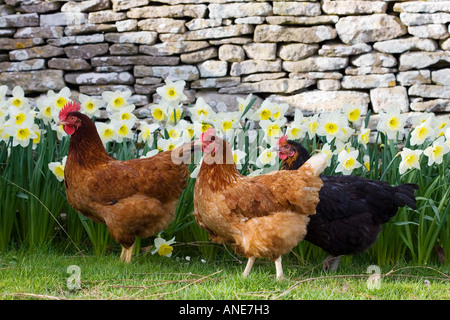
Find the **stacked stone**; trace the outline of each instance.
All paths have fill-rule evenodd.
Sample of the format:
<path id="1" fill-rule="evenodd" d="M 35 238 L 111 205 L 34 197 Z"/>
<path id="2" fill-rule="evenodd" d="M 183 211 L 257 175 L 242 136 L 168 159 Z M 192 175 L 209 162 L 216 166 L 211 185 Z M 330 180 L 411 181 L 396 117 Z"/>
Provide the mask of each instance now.
<path id="1" fill-rule="evenodd" d="M 342 108 L 346 104 L 359 105 L 376 113 L 391 108 L 397 108 L 404 112 L 417 111 L 450 112 L 450 1 L 353 1 L 305 0 L 301 1 L 199 0 L 100 0 L 72 1 L 0 0 L 0 84 L 19 84 L 28 92 L 42 93 L 68 86 L 76 93 L 99 95 L 105 90 L 130 89 L 135 105 L 145 107 L 159 100 L 155 90 L 167 80 L 186 80 L 186 93 L 191 103 L 200 95 L 214 107 L 224 102 L 230 111 L 236 107 L 236 98 L 252 93 L 262 99 L 267 98 L 280 102 L 286 102 L 308 114 Z"/>

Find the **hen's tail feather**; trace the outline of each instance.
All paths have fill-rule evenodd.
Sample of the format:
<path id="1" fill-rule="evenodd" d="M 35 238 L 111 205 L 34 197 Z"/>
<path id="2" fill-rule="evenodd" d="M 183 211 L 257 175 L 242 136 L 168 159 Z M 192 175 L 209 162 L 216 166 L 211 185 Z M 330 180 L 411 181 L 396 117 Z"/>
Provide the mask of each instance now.
<path id="1" fill-rule="evenodd" d="M 406 183 L 408 184 L 403 184 L 396 187 L 395 188 L 395 200 L 396 204 L 400 207 L 407 206 L 411 208 L 412 209 L 416 209 L 416 201 L 415 196 L 414 194 L 415 190 L 419 189 L 419 186 L 416 184 Z"/>
<path id="2" fill-rule="evenodd" d="M 327 162 L 324 156 L 320 153 L 319 153 L 308 159 L 305 164 L 309 164 L 310 165 L 312 170 L 313 170 L 314 176 L 318 176 L 323 172 L 326 167 L 326 164 Z"/>

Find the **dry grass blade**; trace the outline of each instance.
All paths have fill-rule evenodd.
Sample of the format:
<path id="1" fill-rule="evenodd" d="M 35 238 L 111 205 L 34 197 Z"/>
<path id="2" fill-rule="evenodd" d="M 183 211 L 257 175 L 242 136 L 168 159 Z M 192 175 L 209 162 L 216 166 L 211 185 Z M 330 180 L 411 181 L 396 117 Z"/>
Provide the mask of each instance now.
<path id="1" fill-rule="evenodd" d="M 113 288 L 117 288 L 136 289 L 142 289 L 147 290 L 154 287 L 160 287 L 160 286 L 178 283 L 192 282 L 197 280 L 193 279 L 184 279 L 182 280 L 170 280 L 162 282 L 152 285 L 148 286 L 130 285 L 109 285 Z"/>
<path id="2" fill-rule="evenodd" d="M 392 270 L 385 274 L 384 276 L 389 276 L 401 270 L 419 268 L 424 269 L 428 269 L 440 274 L 444 276 L 447 279 L 444 279 L 440 278 L 443 280 L 450 280 L 450 276 L 434 268 L 427 266 L 405 266 L 407 267 L 402 267 L 395 270 Z M 407 274 L 406 276 L 408 276 Z"/>
<path id="3" fill-rule="evenodd" d="M 38 299 L 51 300 L 68 300 L 65 298 L 58 297 L 47 295 L 38 294 L 28 293 L 12 293 L 8 294 L 3 294 L 6 295 L 21 297 L 29 297 Z"/>
<path id="4" fill-rule="evenodd" d="M 12 269 L 17 269 L 17 267 L 3 267 L 5 268 L 0 268 L 0 272 L 1 270 Z"/>
<path id="5" fill-rule="evenodd" d="M 143 275 L 176 275 L 189 276 L 204 277 L 203 275 L 191 273 L 136 273 L 134 274 Z M 146 280 L 149 281 L 151 280 Z M 158 280 L 153 280 L 156 281 Z"/>

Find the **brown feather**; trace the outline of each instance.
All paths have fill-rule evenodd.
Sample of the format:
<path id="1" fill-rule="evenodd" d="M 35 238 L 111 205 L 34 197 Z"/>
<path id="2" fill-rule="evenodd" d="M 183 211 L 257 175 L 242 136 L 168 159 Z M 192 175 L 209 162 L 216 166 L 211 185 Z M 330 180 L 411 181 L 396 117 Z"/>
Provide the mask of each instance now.
<path id="1" fill-rule="evenodd" d="M 234 163 L 226 164 L 215 163 L 210 160 L 215 154 L 205 155 L 195 184 L 194 195 L 194 204 L 197 220 L 200 226 L 209 232 L 213 241 L 229 243 L 238 254 L 248 257 L 261 257 L 274 260 L 281 255 L 288 252 L 303 239 L 306 233 L 307 216 L 315 213 L 315 208 L 318 202 L 318 192 L 322 185 L 322 180 L 318 177 L 318 173 L 308 163 L 297 171 L 281 171 L 276 173 L 254 177 L 240 175 Z M 224 158 L 232 152 L 227 143 L 216 136 L 215 141 L 218 147 L 216 154 L 222 154 Z"/>
<path id="2" fill-rule="evenodd" d="M 175 164 L 172 160 L 170 151 L 160 153 L 150 158 L 136 159 L 124 161 L 117 161 L 108 155 L 92 121 L 82 113 L 69 113 L 81 119 L 81 126 L 72 134 L 65 170 L 65 180 L 67 199 L 75 210 L 97 222 L 106 224 L 113 238 L 127 248 L 133 244 L 136 236 L 144 238 L 162 231 L 173 221 L 178 198 L 185 187 L 189 174 L 186 164 Z"/>

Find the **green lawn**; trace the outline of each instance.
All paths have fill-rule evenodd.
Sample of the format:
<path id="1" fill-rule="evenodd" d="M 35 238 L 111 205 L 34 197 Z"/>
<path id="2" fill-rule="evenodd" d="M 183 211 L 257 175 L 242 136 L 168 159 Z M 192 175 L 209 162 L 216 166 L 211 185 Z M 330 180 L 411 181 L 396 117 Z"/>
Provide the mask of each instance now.
<path id="1" fill-rule="evenodd" d="M 283 263 L 286 280 L 281 282 L 276 281 L 274 264 L 268 261 L 258 260 L 248 278 L 242 278 L 241 274 L 245 266 L 245 259 L 233 257 L 225 251 L 218 255 L 218 259 L 210 262 L 202 261 L 200 256 L 194 254 L 187 258 L 184 254 L 189 251 L 179 250 L 170 258 L 145 253 L 133 258 L 131 264 L 125 264 L 119 261 L 119 252 L 113 252 L 102 256 L 86 254 L 68 254 L 56 249 L 41 251 L 26 251 L 22 250 L 0 253 L 0 300 L 19 299 L 156 299 L 177 300 L 181 299 L 200 300 L 215 300 L 306 299 L 368 300 L 375 299 L 389 300 L 406 299 L 450 299 L 450 267 L 442 265 L 417 266 L 405 263 L 400 265 L 382 267 L 380 287 L 369 289 L 367 282 L 368 278 L 367 269 L 373 263 L 364 261 L 364 255 L 343 261 L 336 273 L 325 272 L 321 270 L 321 261 L 315 261 L 302 264 L 292 255 L 285 257 Z M 76 289 L 75 273 L 67 273 L 68 268 L 71 264 L 79 267 L 81 285 Z"/>

